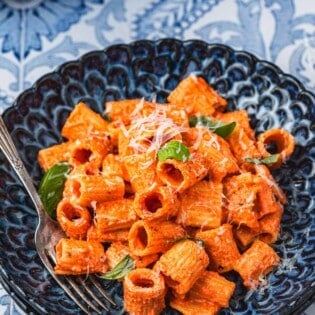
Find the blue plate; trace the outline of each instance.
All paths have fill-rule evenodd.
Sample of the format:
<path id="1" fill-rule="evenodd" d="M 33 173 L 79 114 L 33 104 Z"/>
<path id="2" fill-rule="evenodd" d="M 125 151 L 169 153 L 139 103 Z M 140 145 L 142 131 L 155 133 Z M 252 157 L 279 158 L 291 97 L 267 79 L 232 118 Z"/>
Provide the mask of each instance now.
<path id="1" fill-rule="evenodd" d="M 249 112 L 252 125 L 258 133 L 273 127 L 281 127 L 287 129 L 295 136 L 297 144 L 293 157 L 280 169 L 273 173 L 289 199 L 283 217 L 280 239 L 274 246 L 282 259 L 281 264 L 268 278 L 269 285 L 249 295 L 236 277 L 237 288 L 228 309 L 221 310 L 221 314 L 298 314 L 314 299 L 315 223 L 315 107 L 314 96 L 309 92 L 292 76 L 285 74 L 274 65 L 243 51 L 236 51 L 226 46 L 207 43 L 195 40 L 183 41 L 172 39 L 164 39 L 157 41 L 139 41 L 126 45 L 113 45 L 104 50 L 90 52 L 77 60 L 66 63 L 37 81 L 32 87 L 21 94 L 12 107 L 5 111 L 3 117 L 21 156 L 37 186 L 42 174 L 36 161 L 38 150 L 62 141 L 60 131 L 68 115 L 76 103 L 83 101 L 96 111 L 102 112 L 105 101 L 143 97 L 150 100 L 154 94 L 159 102 L 164 102 L 170 91 L 188 74 L 195 73 L 203 77 L 221 94 L 228 100 L 228 110 L 245 109 Z M 34 244 L 34 233 L 37 221 L 36 210 L 5 158 L 0 153 L 0 278 L 3 284 L 27 313 L 50 314 L 81 314 L 79 309 L 70 301 L 62 289 L 57 285 L 43 266 L 36 252 Z M 118 306 L 103 314 L 122 314 L 122 288 L 118 282 L 103 282 Z M 179 314 L 168 307 L 163 314 Z"/>

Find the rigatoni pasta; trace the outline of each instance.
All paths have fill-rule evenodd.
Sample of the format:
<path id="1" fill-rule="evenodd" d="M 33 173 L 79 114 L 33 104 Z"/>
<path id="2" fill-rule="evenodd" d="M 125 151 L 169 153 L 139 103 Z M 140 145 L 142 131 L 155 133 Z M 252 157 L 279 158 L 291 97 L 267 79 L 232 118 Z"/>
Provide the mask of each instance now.
<path id="1" fill-rule="evenodd" d="M 70 203 L 67 199 L 63 199 L 57 206 L 57 220 L 61 227 L 65 232 L 68 237 L 75 239 L 86 239 L 86 234 L 92 223 L 92 216 L 88 208 L 74 205 L 75 204 Z"/>
<path id="2" fill-rule="evenodd" d="M 142 192 L 135 193 L 134 203 L 134 207 L 136 212 L 140 218 L 148 220 L 160 219 L 167 220 L 175 217 L 180 207 L 180 202 L 178 199 L 178 197 L 173 188 L 165 186 L 156 186 L 151 189 L 147 189 L 146 191 Z"/>
<path id="3" fill-rule="evenodd" d="M 188 239 L 184 239 L 177 242 L 161 256 L 154 266 L 153 269 L 163 275 L 168 286 L 173 289 L 175 295 L 182 297 L 191 289 L 194 284 L 201 276 L 206 269 L 209 263 L 209 258 L 204 248 L 200 244 Z"/>
<path id="4" fill-rule="evenodd" d="M 197 237 L 204 241 L 206 250 L 210 258 L 210 263 L 216 271 L 221 273 L 233 270 L 236 262 L 240 257 L 240 254 L 235 240 L 233 234 L 233 229 L 232 225 L 228 224 L 224 224 L 217 228 L 205 231 L 200 231 L 196 233 L 196 237 Z"/>
<path id="5" fill-rule="evenodd" d="M 158 253 L 162 253 L 169 249 L 177 239 L 179 239 L 185 235 L 185 230 L 179 225 L 175 223 L 170 221 L 144 220 L 139 220 L 133 224 L 129 231 L 128 240 L 130 249 L 132 254 L 139 256 L 144 256 Z"/>
<path id="6" fill-rule="evenodd" d="M 67 238 L 63 238 L 56 244 L 56 263 L 55 270 L 56 274 L 67 275 L 83 274 L 96 273 L 102 273 L 107 271 L 108 267 L 106 259 L 105 251 L 101 243 L 97 242 L 90 241 L 78 240 Z"/>
<path id="7" fill-rule="evenodd" d="M 108 128 L 108 122 L 102 118 L 102 116 L 91 109 L 84 103 L 80 101 L 75 107 L 67 119 L 61 131 L 62 136 L 70 141 L 74 141 L 80 139 L 84 139 L 88 136 L 96 136 L 100 138 L 108 138 L 107 126 Z"/>
<path id="8" fill-rule="evenodd" d="M 212 271 L 205 271 L 199 279 L 195 283 L 189 292 L 187 297 L 191 299 L 200 300 L 210 300 L 220 307 L 225 308 L 229 306 L 229 302 L 234 292 L 236 286 L 234 282 L 226 279 L 225 277 L 216 272 Z"/>
<path id="9" fill-rule="evenodd" d="M 94 226 L 100 231 L 108 232 L 118 230 L 128 229 L 137 221 L 138 217 L 134 209 L 133 200 L 128 198 L 123 198 L 115 200 L 107 201 L 96 203 L 94 211 Z"/>
<path id="10" fill-rule="evenodd" d="M 279 256 L 275 252 L 269 245 L 264 242 L 259 240 L 255 240 L 251 247 L 244 252 L 235 265 L 234 268 L 240 275 L 242 277 L 244 285 L 249 288 L 256 288 L 261 278 L 270 272 L 279 262 Z"/>
<path id="11" fill-rule="evenodd" d="M 85 207 L 89 206 L 93 203 L 99 203 L 107 201 L 114 200 L 122 199 L 125 192 L 125 188 L 123 179 L 119 176 L 105 177 L 101 174 L 85 174 L 74 172 L 69 175 L 65 187 L 65 196 L 69 197 L 70 202 L 76 205 Z"/>
<path id="12" fill-rule="evenodd" d="M 276 183 L 270 171 L 285 162 L 294 151 L 294 139 L 287 131 L 280 129 L 267 131 L 257 136 L 250 125 L 250 117 L 245 110 L 225 112 L 227 101 L 221 96 L 201 77 L 188 76 L 169 95 L 165 104 L 139 99 L 106 102 L 104 116 L 97 114 L 82 102 L 77 105 L 66 121 L 62 131 L 65 141 L 40 151 L 38 161 L 44 172 L 58 162 L 68 162 L 72 170 L 66 177 L 62 198 L 57 207 L 57 219 L 68 238 L 62 239 L 56 248 L 56 262 L 55 273 L 60 274 L 106 273 L 126 258 L 133 260 L 132 269 L 119 279 L 123 282 L 125 310 L 132 314 L 160 314 L 165 306 L 167 296 L 171 306 L 183 314 L 217 314 L 220 309 L 227 307 L 235 289 L 235 283 L 226 278 L 228 272 L 237 272 L 246 288 L 253 289 L 259 285 L 259 281 L 279 263 L 279 257 L 271 245 L 277 240 L 286 198 L 284 193 Z M 278 149 L 274 155 L 268 151 L 273 145 Z"/>
<path id="13" fill-rule="evenodd" d="M 187 228 L 188 226 L 198 228 L 202 230 L 215 228 L 220 226 L 222 221 L 223 195 L 223 187 L 222 183 L 203 180 L 197 183 L 193 186 L 187 189 L 182 193 L 179 196 L 181 204 L 179 210 L 176 221 Z M 210 199 L 212 203 L 208 203 Z"/>
<path id="14" fill-rule="evenodd" d="M 124 298 L 125 308 L 130 314 L 139 315 L 147 314 L 150 315 L 160 314 L 160 312 L 164 309 L 165 305 L 165 300 L 166 288 L 163 276 L 157 272 L 151 269 L 143 268 L 140 268 L 133 270 L 125 277 L 124 282 Z"/>

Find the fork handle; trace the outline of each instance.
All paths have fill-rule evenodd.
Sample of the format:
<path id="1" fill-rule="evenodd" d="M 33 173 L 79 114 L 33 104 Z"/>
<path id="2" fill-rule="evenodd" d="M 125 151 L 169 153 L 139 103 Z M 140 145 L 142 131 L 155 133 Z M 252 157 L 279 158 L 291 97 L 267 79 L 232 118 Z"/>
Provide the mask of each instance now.
<path id="1" fill-rule="evenodd" d="M 31 178 L 26 169 L 24 164 L 21 159 L 13 142 L 12 138 L 9 133 L 1 115 L 0 116 L 0 148 L 13 168 L 15 172 L 18 176 L 29 194 L 31 198 L 40 217 L 43 215 L 43 205 Z"/>

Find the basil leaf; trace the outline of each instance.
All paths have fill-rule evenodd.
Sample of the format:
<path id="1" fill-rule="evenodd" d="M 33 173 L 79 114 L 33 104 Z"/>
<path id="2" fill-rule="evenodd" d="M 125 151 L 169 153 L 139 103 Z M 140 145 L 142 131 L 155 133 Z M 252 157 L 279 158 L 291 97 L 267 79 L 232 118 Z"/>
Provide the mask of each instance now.
<path id="1" fill-rule="evenodd" d="M 58 204 L 62 198 L 63 188 L 64 188 L 64 184 L 66 177 L 70 170 L 70 165 L 67 163 L 57 163 L 48 170 L 44 175 L 40 182 L 38 192 L 44 207 L 49 216 L 55 219 L 56 217 L 56 209 Z"/>
<path id="2" fill-rule="evenodd" d="M 181 142 L 173 140 L 167 143 L 161 148 L 159 150 L 157 155 L 159 161 L 163 161 L 167 159 L 173 159 L 185 162 L 189 160 L 190 156 L 190 152 L 188 148 Z"/>
<path id="3" fill-rule="evenodd" d="M 224 138 L 231 134 L 236 126 L 236 122 L 226 123 L 221 122 L 223 121 L 219 121 L 211 120 L 209 117 L 200 115 L 202 116 L 193 116 L 189 118 L 189 123 L 190 127 L 203 126 L 207 128 L 220 136 Z"/>
<path id="4" fill-rule="evenodd" d="M 101 278 L 109 280 L 114 280 L 119 279 L 123 277 L 128 274 L 131 270 L 135 269 L 135 262 L 133 258 L 129 255 L 126 255 L 114 268 L 100 276 Z"/>
<path id="5" fill-rule="evenodd" d="M 225 138 L 230 135 L 233 131 L 236 125 L 236 122 L 230 122 L 232 123 L 224 124 L 222 123 L 221 125 L 216 127 L 214 131 L 213 129 L 214 132 L 223 138 Z"/>
<path id="6" fill-rule="evenodd" d="M 103 116 L 104 119 L 108 122 L 112 122 L 112 120 L 108 113 L 104 113 Z"/>
<path id="7" fill-rule="evenodd" d="M 251 163 L 259 165 L 260 164 L 266 164 L 264 165 L 272 164 L 277 162 L 279 157 L 279 154 L 273 154 L 267 157 L 258 159 L 259 158 L 245 158 L 245 161 Z"/>

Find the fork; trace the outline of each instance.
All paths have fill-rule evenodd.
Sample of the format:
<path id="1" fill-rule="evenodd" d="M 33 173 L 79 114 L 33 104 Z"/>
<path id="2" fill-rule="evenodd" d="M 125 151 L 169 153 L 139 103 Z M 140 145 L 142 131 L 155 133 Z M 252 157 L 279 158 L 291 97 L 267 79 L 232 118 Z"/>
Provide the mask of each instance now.
<path id="1" fill-rule="evenodd" d="M 46 268 L 54 279 L 68 295 L 86 314 L 91 314 L 93 311 L 101 315 L 103 310 L 108 311 L 108 306 L 101 300 L 104 298 L 115 307 L 115 303 L 101 286 L 96 277 L 91 275 L 85 277 L 79 276 L 60 276 L 55 274 L 53 266 L 55 263 L 55 246 L 60 239 L 66 235 L 62 231 L 57 222 L 50 218 L 44 209 L 43 205 L 30 176 L 27 171 L 25 166 L 19 156 L 16 148 L 3 120 L 0 114 L 0 148 L 20 179 L 36 208 L 38 216 L 38 224 L 35 233 L 35 246 L 38 254 Z"/>

